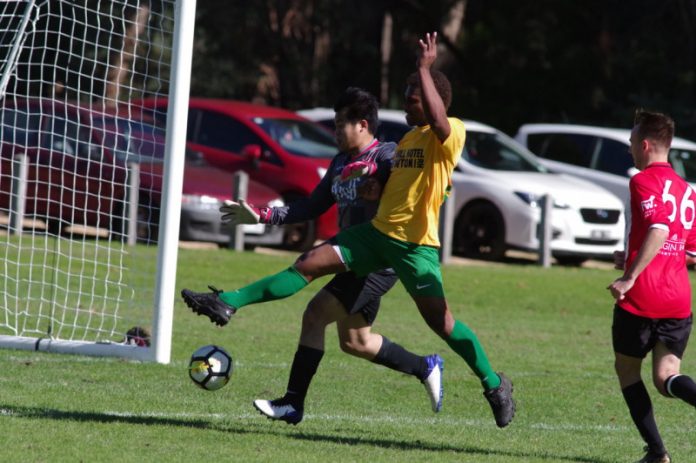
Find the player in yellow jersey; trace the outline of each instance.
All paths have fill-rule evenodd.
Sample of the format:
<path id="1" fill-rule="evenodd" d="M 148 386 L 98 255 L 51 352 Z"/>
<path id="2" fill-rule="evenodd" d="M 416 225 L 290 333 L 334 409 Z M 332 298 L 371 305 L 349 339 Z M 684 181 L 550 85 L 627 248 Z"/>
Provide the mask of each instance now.
<path id="1" fill-rule="evenodd" d="M 445 298 L 440 267 L 438 234 L 439 211 L 451 185 L 451 174 L 464 147 L 465 127 L 461 120 L 447 117 L 447 110 L 451 101 L 451 87 L 445 75 L 431 68 L 437 56 L 437 35 L 433 33 L 420 40 L 416 72 L 407 79 L 405 108 L 408 123 L 416 127 L 406 134 L 397 147 L 392 171 L 382 193 L 378 210 L 372 221 L 343 230 L 334 238 L 305 253 L 288 269 L 231 292 L 214 290 L 210 293 L 197 293 L 187 289 L 182 290 L 182 298 L 194 312 L 208 316 L 216 324 L 225 325 L 236 311 L 246 305 L 284 298 L 296 293 L 318 277 L 350 270 L 360 276 L 379 269 L 392 267 L 411 296 L 428 326 L 462 357 L 480 380 L 498 426 L 507 426 L 513 418 L 515 411 L 512 382 L 504 375 L 494 371 L 479 340 L 470 328 L 453 316 Z"/>

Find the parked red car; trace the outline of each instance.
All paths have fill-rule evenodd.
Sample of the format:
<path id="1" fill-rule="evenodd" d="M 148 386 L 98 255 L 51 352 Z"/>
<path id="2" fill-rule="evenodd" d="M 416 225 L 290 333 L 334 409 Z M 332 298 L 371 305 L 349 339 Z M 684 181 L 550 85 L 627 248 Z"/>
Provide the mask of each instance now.
<path id="1" fill-rule="evenodd" d="M 145 122 L 102 114 L 98 114 L 93 119 L 94 126 L 102 131 L 105 146 L 110 147 L 119 159 L 126 163 L 133 162 L 139 164 L 138 238 L 142 241 L 156 241 L 157 237 L 163 185 L 163 168 L 165 131 Z M 232 231 L 230 227 L 221 225 L 219 209 L 224 200 L 232 198 L 235 185 L 235 174 L 210 165 L 199 155 L 187 149 L 184 167 L 180 230 L 180 239 L 191 241 L 207 241 L 222 244 L 229 243 Z M 245 243 L 249 245 L 281 245 L 283 238 L 282 227 L 260 224 L 256 225 L 244 225 Z M 247 200 L 261 206 L 283 206 L 282 200 L 275 191 L 250 179 L 247 190 Z"/>
<path id="2" fill-rule="evenodd" d="M 333 136 L 324 128 L 290 111 L 277 108 L 229 100 L 190 98 L 187 138 L 188 147 L 199 153 L 213 165 L 232 171 L 244 170 L 249 173 L 250 178 L 270 187 L 279 193 L 286 203 L 308 196 L 320 181 L 337 149 Z M 337 210 L 333 207 L 314 222 L 285 227 L 285 247 L 302 250 L 310 248 L 316 239 L 328 239 L 337 233 Z M 152 99 L 141 102 L 145 112 L 159 125 L 164 124 L 168 102 L 164 99 Z"/>
<path id="3" fill-rule="evenodd" d="M 25 216 L 43 219 L 51 233 L 60 233 L 63 226 L 76 224 L 104 228 L 115 234 L 121 231 L 125 199 L 127 173 L 125 164 L 119 161 L 112 152 L 101 148 L 101 137 L 91 129 L 91 112 L 78 106 L 48 99 L 14 100 L 5 99 L 1 109 L 0 120 L 0 211 L 9 213 L 13 180 L 11 176 L 13 160 L 20 154 L 26 154 L 30 160 L 26 190 Z"/>
<path id="4" fill-rule="evenodd" d="M 5 100 L 0 111 L 0 212 L 9 215 L 11 197 L 13 160 L 21 153 L 29 157 L 25 216 L 43 220 L 51 233 L 60 234 L 64 226 L 76 224 L 108 229 L 115 238 L 122 238 L 126 206 L 127 164 L 133 162 L 140 164 L 138 220 L 138 237 L 140 241 L 156 241 L 162 186 L 162 161 L 164 157 L 164 131 L 146 123 L 121 118 L 83 106 L 46 99 Z M 234 185 L 232 173 L 208 165 L 197 156 L 187 156 L 183 181 L 181 239 L 228 243 L 231 231 L 220 226 L 218 208 L 223 200 L 231 198 Z M 281 244 L 282 228 L 266 226 L 245 226 L 245 242 L 252 244 Z M 249 181 L 248 201 L 264 206 L 283 205 L 276 192 L 254 181 Z"/>

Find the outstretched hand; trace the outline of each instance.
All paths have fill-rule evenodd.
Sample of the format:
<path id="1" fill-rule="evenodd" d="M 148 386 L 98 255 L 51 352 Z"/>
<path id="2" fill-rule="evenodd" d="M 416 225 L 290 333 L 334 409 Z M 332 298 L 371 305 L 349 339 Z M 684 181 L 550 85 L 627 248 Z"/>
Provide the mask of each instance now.
<path id="1" fill-rule="evenodd" d="M 437 58 L 437 32 L 427 33 L 424 40 L 420 38 L 419 43 L 420 47 L 417 60 L 417 67 L 423 67 L 429 69 Z"/>
<path id="2" fill-rule="evenodd" d="M 263 210 L 250 205 L 245 200 L 241 199 L 237 202 L 229 200 L 225 200 L 223 204 L 218 210 L 222 213 L 221 222 L 225 224 L 229 223 L 233 225 L 265 223 L 266 218 L 268 214 L 268 210 Z"/>

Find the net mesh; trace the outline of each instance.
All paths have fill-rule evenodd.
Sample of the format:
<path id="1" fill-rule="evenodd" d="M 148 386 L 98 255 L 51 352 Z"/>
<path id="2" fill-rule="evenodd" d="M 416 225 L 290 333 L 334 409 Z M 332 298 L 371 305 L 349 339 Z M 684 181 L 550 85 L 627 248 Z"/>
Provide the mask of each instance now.
<path id="1" fill-rule="evenodd" d="M 165 133 L 145 119 L 134 102 L 145 97 L 167 96 L 173 27 L 174 0 L 108 0 L 0 1 L 0 223 L 0 335 L 24 336 L 95 342 L 121 342 L 131 327 L 151 325 L 154 290 L 157 227 Z M 138 217 L 135 227 L 128 221 L 129 216 Z"/>

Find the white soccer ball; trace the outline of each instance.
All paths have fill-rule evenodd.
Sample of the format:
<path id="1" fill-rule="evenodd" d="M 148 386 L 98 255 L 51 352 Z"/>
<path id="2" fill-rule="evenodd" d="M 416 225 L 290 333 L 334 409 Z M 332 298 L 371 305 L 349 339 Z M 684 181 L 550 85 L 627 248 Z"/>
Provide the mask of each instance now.
<path id="1" fill-rule="evenodd" d="M 226 350 L 221 347 L 214 345 L 207 345 L 198 349 L 192 354 L 189 365 L 189 376 L 195 384 L 204 389 L 212 391 L 217 390 L 221 388 L 228 383 L 233 369 L 233 362 L 232 358 Z"/>

